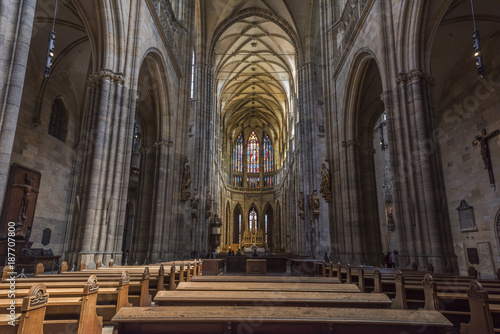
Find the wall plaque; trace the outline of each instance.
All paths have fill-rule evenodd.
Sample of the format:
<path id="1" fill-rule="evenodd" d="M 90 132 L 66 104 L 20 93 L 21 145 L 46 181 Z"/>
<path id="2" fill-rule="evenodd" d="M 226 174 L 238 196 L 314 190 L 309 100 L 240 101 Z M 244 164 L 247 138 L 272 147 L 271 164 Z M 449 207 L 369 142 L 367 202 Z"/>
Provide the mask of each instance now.
<path id="1" fill-rule="evenodd" d="M 470 264 L 479 264 L 479 260 L 478 249 L 476 248 L 467 248 L 468 262 L 469 260 Z"/>
<path id="2" fill-rule="evenodd" d="M 52 232 L 50 228 L 45 228 L 43 231 L 42 240 L 42 242 L 41 240 L 42 245 L 46 246 L 50 243 L 51 233 Z"/>
<path id="3" fill-rule="evenodd" d="M 464 232 L 477 231 L 477 228 L 474 217 L 473 207 L 468 204 L 465 200 L 462 200 L 459 207 L 457 209 L 459 217 L 461 231 Z"/>

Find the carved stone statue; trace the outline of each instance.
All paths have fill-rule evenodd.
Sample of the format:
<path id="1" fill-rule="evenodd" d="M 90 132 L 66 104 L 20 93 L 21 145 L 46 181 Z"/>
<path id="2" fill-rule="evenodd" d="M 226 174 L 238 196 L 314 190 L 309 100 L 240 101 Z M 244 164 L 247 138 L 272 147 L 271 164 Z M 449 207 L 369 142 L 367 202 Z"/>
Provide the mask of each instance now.
<path id="1" fill-rule="evenodd" d="M 198 217 L 198 210 L 199 198 L 198 193 L 196 188 L 194 191 L 194 193 L 191 199 L 191 208 L 192 217 L 194 218 Z"/>
<path id="2" fill-rule="evenodd" d="M 189 163 L 188 165 L 187 163 L 184 169 L 184 172 L 182 185 L 182 189 L 189 189 L 191 184 L 191 175 Z"/>
<path id="3" fill-rule="evenodd" d="M 192 209 L 196 209 L 197 211 L 198 207 L 199 199 L 197 189 L 196 190 L 195 188 L 194 193 L 191 199 L 191 205 Z"/>
<path id="4" fill-rule="evenodd" d="M 181 202 L 186 202 L 189 198 L 191 195 L 190 191 L 189 191 L 191 183 L 191 175 L 190 168 L 189 164 L 186 164 L 184 170 L 182 185 L 181 198 Z"/>
<path id="5" fill-rule="evenodd" d="M 206 218 L 210 217 L 212 210 L 212 198 L 210 192 L 211 191 L 207 191 L 206 201 L 205 208 Z"/>
<path id="6" fill-rule="evenodd" d="M 327 203 L 328 202 L 332 202 L 333 198 L 331 188 L 331 180 L 330 171 L 326 167 L 325 163 L 322 163 L 321 177 L 321 181 L 320 192 Z"/>
<path id="7" fill-rule="evenodd" d="M 300 192 L 300 194 L 298 200 L 298 207 L 299 213 L 302 212 L 303 214 L 304 210 L 304 196 L 303 192 Z"/>
<path id="8" fill-rule="evenodd" d="M 304 194 L 305 193 L 301 192 L 300 193 L 297 200 L 298 209 L 298 213 L 299 217 L 303 219 L 304 217 Z"/>
<path id="9" fill-rule="evenodd" d="M 314 189 L 310 197 L 310 207 L 313 212 L 315 211 L 319 211 L 320 205 L 319 197 L 316 189 Z"/>

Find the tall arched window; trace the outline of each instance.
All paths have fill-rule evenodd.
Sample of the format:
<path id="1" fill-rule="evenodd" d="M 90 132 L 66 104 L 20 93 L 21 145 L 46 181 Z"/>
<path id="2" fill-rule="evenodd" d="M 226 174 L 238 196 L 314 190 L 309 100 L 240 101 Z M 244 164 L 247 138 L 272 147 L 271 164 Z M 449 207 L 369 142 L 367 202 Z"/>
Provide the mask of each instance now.
<path id="1" fill-rule="evenodd" d="M 236 140 L 234 145 L 233 154 L 233 171 L 238 172 L 243 172 L 243 134 L 240 134 Z"/>
<path id="2" fill-rule="evenodd" d="M 255 207 L 253 207 L 250 212 L 249 215 L 249 230 L 254 231 L 255 229 L 256 231 L 258 227 L 257 214 L 255 210 Z"/>
<path id="3" fill-rule="evenodd" d="M 247 146 L 247 172 L 250 173 L 259 173 L 259 145 L 257 137 L 253 131 L 249 138 Z"/>
<path id="4" fill-rule="evenodd" d="M 53 101 L 51 114 L 50 118 L 49 129 L 49 135 L 53 136 L 63 142 L 65 142 L 66 135 L 67 129 L 67 115 L 64 103 L 62 99 L 59 97 Z"/>
<path id="5" fill-rule="evenodd" d="M 264 167 L 264 173 L 266 173 L 274 171 L 274 154 L 272 144 L 270 139 L 267 133 L 264 133 L 263 139 Z"/>

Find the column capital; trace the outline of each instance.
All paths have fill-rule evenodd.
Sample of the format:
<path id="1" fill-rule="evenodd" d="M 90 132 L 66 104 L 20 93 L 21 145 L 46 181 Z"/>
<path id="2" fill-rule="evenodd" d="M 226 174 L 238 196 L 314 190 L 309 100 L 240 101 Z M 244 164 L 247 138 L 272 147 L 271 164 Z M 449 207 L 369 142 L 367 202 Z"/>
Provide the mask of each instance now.
<path id="1" fill-rule="evenodd" d="M 123 85 L 124 83 L 125 78 L 123 74 L 121 73 L 116 73 L 108 69 L 104 69 L 99 72 L 93 74 L 89 76 L 88 81 L 89 85 L 94 86 L 92 85 L 100 84 L 105 80 L 107 80 L 111 82 L 116 84 Z"/>
<path id="2" fill-rule="evenodd" d="M 342 146 L 345 147 L 353 147 L 358 146 L 361 144 L 358 141 L 354 140 L 346 140 L 342 142 Z"/>
<path id="3" fill-rule="evenodd" d="M 421 81 L 426 83 L 430 85 L 430 86 L 434 86 L 435 82 L 435 79 L 430 75 L 426 73 L 419 69 L 414 69 L 407 73 L 400 73 L 397 77 L 397 83 L 400 85 L 408 85 L 418 81 Z"/>
<path id="4" fill-rule="evenodd" d="M 158 147 L 162 147 L 171 148 L 174 146 L 174 142 L 170 140 L 169 140 L 162 139 L 156 142 L 155 142 L 154 146 L 158 148 Z"/>

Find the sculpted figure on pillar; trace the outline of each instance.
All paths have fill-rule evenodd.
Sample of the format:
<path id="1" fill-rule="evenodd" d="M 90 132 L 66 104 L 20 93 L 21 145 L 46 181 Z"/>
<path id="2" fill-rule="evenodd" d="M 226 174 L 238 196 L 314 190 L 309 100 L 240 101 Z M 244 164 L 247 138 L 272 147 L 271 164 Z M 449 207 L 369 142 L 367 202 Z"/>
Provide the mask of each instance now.
<path id="1" fill-rule="evenodd" d="M 319 197 L 316 189 L 314 189 L 310 197 L 310 207 L 312 211 L 319 211 L 320 206 Z"/>
<path id="2" fill-rule="evenodd" d="M 332 202 L 333 198 L 331 188 L 331 179 L 330 172 L 326 166 L 325 163 L 322 163 L 321 180 L 320 192 L 327 203 L 328 202 Z"/>
<path id="3" fill-rule="evenodd" d="M 302 192 L 300 192 L 298 199 L 298 213 L 301 218 L 303 218 L 304 214 L 304 193 Z"/>
<path id="4" fill-rule="evenodd" d="M 191 175 L 190 168 L 189 164 L 186 164 L 184 170 L 182 185 L 181 198 L 181 202 L 186 202 L 189 198 L 191 195 L 190 191 L 189 191 L 191 183 Z"/>
<path id="5" fill-rule="evenodd" d="M 207 191 L 206 202 L 205 206 L 206 218 L 210 217 L 210 216 L 212 212 L 212 198 L 210 192 L 211 191 Z"/>
<path id="6" fill-rule="evenodd" d="M 197 189 L 196 190 L 195 188 L 194 193 L 191 199 L 191 208 L 192 217 L 194 218 L 198 217 L 198 207 L 199 199 Z"/>

